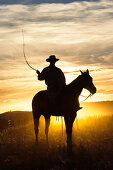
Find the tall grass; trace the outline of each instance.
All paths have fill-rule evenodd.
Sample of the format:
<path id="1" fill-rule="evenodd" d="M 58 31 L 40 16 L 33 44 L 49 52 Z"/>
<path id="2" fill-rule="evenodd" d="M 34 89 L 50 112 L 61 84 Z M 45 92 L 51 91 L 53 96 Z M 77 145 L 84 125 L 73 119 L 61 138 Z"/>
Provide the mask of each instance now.
<path id="1" fill-rule="evenodd" d="M 71 155 L 68 155 L 66 148 L 66 140 L 65 127 L 64 130 L 64 134 L 62 137 L 62 128 L 60 123 L 56 124 L 51 124 L 49 134 L 49 147 L 46 143 L 44 131 L 44 123 L 42 123 L 43 120 L 40 121 L 39 144 L 35 144 L 35 137 L 34 133 L 33 122 L 30 122 L 24 125 L 19 125 L 14 127 L 10 127 L 6 130 L 2 131 L 0 134 L 0 169 L 2 170 L 6 169 L 7 170 L 12 169 L 21 170 L 29 169 L 27 170 L 37 169 L 44 170 L 42 169 L 61 170 L 73 169 L 90 170 L 102 170 L 107 169 L 105 170 L 113 169 L 113 116 L 106 116 L 102 117 L 96 117 L 78 118 L 78 129 L 75 121 L 73 128 L 73 151 Z"/>

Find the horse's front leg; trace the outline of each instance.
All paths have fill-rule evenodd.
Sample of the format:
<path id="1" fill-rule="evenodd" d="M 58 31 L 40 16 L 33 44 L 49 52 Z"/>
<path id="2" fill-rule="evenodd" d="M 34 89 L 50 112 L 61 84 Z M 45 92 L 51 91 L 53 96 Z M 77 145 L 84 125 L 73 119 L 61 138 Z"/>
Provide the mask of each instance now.
<path id="1" fill-rule="evenodd" d="M 36 116 L 38 117 L 34 117 L 34 127 L 36 139 L 36 143 L 38 143 L 38 137 L 39 125 L 39 120 L 40 116 Z"/>
<path id="2" fill-rule="evenodd" d="M 47 144 L 48 142 L 48 135 L 50 123 L 50 116 L 46 117 L 45 118 L 45 129 L 46 139 Z"/>
<path id="3" fill-rule="evenodd" d="M 70 117 L 64 117 L 66 129 L 67 139 L 67 148 L 70 148 L 71 150 L 72 146 L 72 124 L 70 120 Z"/>
<path id="4" fill-rule="evenodd" d="M 71 114 L 70 116 L 66 116 L 64 117 L 65 121 L 66 130 L 67 138 L 67 150 L 70 151 L 72 150 L 72 131 L 73 123 L 75 119 L 75 118 L 74 114 L 73 117 Z"/>

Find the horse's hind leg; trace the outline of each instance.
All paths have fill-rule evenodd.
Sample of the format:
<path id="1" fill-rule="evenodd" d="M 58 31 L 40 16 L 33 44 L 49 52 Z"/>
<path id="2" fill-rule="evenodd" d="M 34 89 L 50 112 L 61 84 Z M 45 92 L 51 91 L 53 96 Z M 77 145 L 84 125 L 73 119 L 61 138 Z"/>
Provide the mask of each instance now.
<path id="1" fill-rule="evenodd" d="M 40 116 L 39 116 L 35 118 L 34 119 L 34 127 L 36 139 L 36 142 L 38 142 L 38 137 L 39 125 L 39 120 Z"/>
<path id="2" fill-rule="evenodd" d="M 50 122 L 50 117 L 45 117 L 45 128 L 46 140 L 47 144 L 48 142 L 48 135 Z"/>
<path id="3" fill-rule="evenodd" d="M 66 128 L 67 140 L 67 150 L 70 151 L 72 150 L 72 130 L 73 124 L 75 117 L 73 116 L 71 117 L 64 117 L 65 121 Z"/>

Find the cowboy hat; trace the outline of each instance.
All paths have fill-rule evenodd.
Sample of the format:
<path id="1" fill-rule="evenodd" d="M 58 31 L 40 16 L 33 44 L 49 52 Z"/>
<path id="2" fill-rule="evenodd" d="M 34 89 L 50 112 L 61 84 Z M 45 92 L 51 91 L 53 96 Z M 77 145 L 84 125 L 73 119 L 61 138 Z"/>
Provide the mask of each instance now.
<path id="1" fill-rule="evenodd" d="M 60 60 L 58 59 L 57 59 L 55 55 L 50 55 L 52 56 L 48 56 L 50 57 L 46 59 L 47 62 L 56 61 Z"/>

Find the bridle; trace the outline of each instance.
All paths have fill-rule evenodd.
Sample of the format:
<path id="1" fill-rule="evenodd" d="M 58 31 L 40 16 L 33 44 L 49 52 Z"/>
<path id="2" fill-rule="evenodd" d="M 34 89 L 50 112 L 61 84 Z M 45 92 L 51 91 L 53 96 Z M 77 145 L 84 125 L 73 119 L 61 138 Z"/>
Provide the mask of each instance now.
<path id="1" fill-rule="evenodd" d="M 87 98 L 83 100 L 82 101 L 82 102 L 86 100 L 94 94 L 91 93 L 87 96 L 80 95 L 80 96 L 85 97 Z"/>

